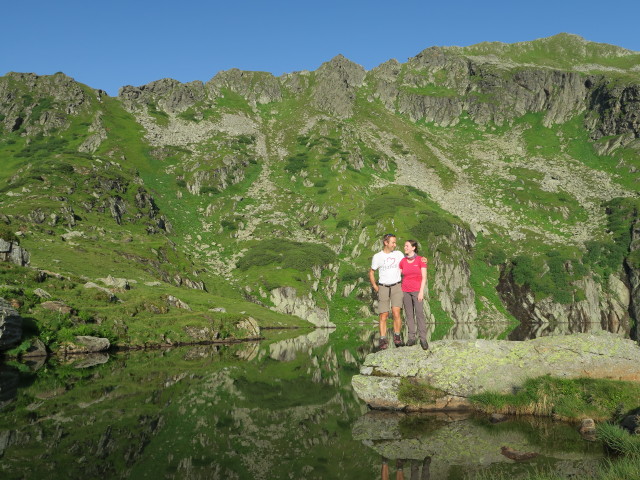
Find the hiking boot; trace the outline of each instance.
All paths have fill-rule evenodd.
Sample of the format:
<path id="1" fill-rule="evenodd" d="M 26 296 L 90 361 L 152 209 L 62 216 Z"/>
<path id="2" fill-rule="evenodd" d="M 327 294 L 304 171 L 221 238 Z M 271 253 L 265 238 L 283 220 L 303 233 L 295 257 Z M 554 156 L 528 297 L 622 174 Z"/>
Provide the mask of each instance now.
<path id="1" fill-rule="evenodd" d="M 420 339 L 420 344 L 423 350 L 428 350 L 429 346 L 427 340 Z"/>
<path id="2" fill-rule="evenodd" d="M 395 334 L 395 332 L 393 336 L 394 340 L 394 344 L 396 347 L 400 347 L 404 346 L 404 343 L 402 341 L 401 335 L 399 334 Z"/>
<path id="3" fill-rule="evenodd" d="M 378 351 L 386 350 L 388 347 L 388 341 L 386 337 L 382 337 L 379 342 Z"/>
<path id="4" fill-rule="evenodd" d="M 416 339 L 414 338 L 410 338 L 407 343 L 406 345 L 410 347 L 416 345 Z"/>

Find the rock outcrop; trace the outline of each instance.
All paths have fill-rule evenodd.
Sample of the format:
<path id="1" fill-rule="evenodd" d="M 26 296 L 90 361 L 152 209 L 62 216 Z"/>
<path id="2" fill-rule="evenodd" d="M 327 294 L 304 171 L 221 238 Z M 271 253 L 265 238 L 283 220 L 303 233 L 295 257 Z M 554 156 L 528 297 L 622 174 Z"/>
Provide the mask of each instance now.
<path id="1" fill-rule="evenodd" d="M 32 73 L 21 73 L 11 72 L 0 79 L 0 131 L 10 132 L 23 131 L 28 135 L 47 134 L 56 129 L 65 128 L 70 123 L 69 116 L 77 114 L 86 110 L 92 101 L 91 90 L 62 73 L 51 75 L 40 76 Z M 104 95 L 104 91 L 94 90 L 95 98 L 99 99 Z"/>
<path id="2" fill-rule="evenodd" d="M 203 100 L 206 94 L 204 86 L 201 81 L 196 81 L 185 84 L 173 79 L 165 78 L 140 87 L 128 86 L 122 87 L 119 92 L 119 98 L 122 100 L 125 107 L 130 110 L 137 108 L 153 106 L 151 108 L 159 107 L 164 111 L 175 113 L 182 112 L 197 102 Z"/>
<path id="3" fill-rule="evenodd" d="M 470 408 L 469 396 L 485 392 L 512 393 L 523 384 L 526 379 L 547 375 L 565 378 L 589 377 L 633 381 L 640 381 L 640 350 L 634 342 L 606 332 L 594 334 L 580 334 L 565 336 L 543 337 L 529 341 L 517 342 L 490 340 L 450 341 L 444 340 L 432 342 L 429 350 L 425 352 L 419 347 L 396 348 L 366 356 L 360 375 L 353 376 L 352 384 L 358 396 L 374 408 L 420 410 L 441 410 Z M 417 403 L 400 396 L 398 392 L 403 378 L 423 383 L 433 390 L 433 402 Z"/>
<path id="4" fill-rule="evenodd" d="M 222 96 L 225 89 L 236 93 L 247 99 L 250 105 L 265 104 L 282 100 L 282 90 L 278 79 L 270 73 L 264 72 L 252 72 L 242 71 L 235 68 L 227 71 L 222 71 L 215 75 L 205 86 L 211 97 L 215 98 Z"/>
<path id="5" fill-rule="evenodd" d="M 363 83 L 366 73 L 364 68 L 350 61 L 340 54 L 330 61 L 322 64 L 316 73 L 316 83 L 313 94 L 314 104 L 320 109 L 328 112 L 340 117 L 347 117 L 352 114 L 356 96 L 357 90 Z"/>
<path id="6" fill-rule="evenodd" d="M 299 297 L 295 288 L 291 287 L 283 287 L 272 289 L 270 299 L 274 306 L 274 310 L 279 312 L 297 316 L 312 323 L 318 327 L 335 327 L 335 324 L 329 321 L 329 314 L 328 310 L 320 308 L 317 306 L 311 295 L 307 296 Z"/>
<path id="7" fill-rule="evenodd" d="M 584 292 L 584 299 L 565 304 L 557 303 L 550 296 L 538 300 L 526 285 L 518 285 L 509 272 L 505 269 L 497 287 L 503 303 L 514 317 L 523 323 L 547 323 L 552 322 L 565 323 L 575 328 L 579 325 L 597 324 L 611 331 L 617 331 L 622 327 L 628 327 L 631 321 L 629 316 L 630 298 L 630 292 L 624 283 L 614 275 L 610 275 L 606 287 L 599 284 L 590 275 L 575 282 L 575 286 Z"/>
<path id="8" fill-rule="evenodd" d="M 451 247 L 453 253 L 445 256 L 438 249 L 438 244 L 434 245 L 433 265 L 437 265 L 434 283 L 434 290 L 442 308 L 455 323 L 472 323 L 477 317 L 477 310 L 475 304 L 475 293 L 470 283 L 471 270 L 469 264 L 470 257 L 475 243 L 475 238 L 471 231 L 456 225 L 451 235 L 440 239 L 438 243 L 443 243 Z"/>
<path id="9" fill-rule="evenodd" d="M 19 246 L 18 241 L 7 241 L 1 238 L 0 239 L 0 261 L 6 261 L 21 266 L 27 266 L 30 262 L 30 255 L 26 250 Z"/>

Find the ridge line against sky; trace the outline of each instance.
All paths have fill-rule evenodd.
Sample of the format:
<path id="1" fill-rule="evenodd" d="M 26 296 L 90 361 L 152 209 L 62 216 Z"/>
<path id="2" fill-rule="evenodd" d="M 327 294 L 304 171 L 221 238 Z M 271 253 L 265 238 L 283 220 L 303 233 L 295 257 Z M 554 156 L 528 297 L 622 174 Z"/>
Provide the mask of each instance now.
<path id="1" fill-rule="evenodd" d="M 443 2 L 400 0 L 394 4 L 377 0 L 327 0 L 321 4 L 288 0 L 223 2 L 219 1 L 185 0 L 178 4 L 161 0 L 113 0 L 107 3 L 91 0 L 29 1 L 3 4 L 5 23 L 0 31 L 0 76 L 12 71 L 45 75 L 61 71 L 81 82 L 115 95 L 123 85 L 141 85 L 167 77 L 186 82 L 196 80 L 207 81 L 220 71 L 235 68 L 251 71 L 267 71 L 277 76 L 295 71 L 316 69 L 339 53 L 369 70 L 393 57 L 402 62 L 430 46 L 466 46 L 484 42 L 516 43 L 551 36 L 563 32 L 579 35 L 590 41 L 610 44 L 640 52 L 640 38 L 637 34 L 637 20 L 640 16 L 640 2 L 628 0 L 610 2 L 541 0 L 531 5 L 519 5 L 511 1 L 473 1 Z"/>

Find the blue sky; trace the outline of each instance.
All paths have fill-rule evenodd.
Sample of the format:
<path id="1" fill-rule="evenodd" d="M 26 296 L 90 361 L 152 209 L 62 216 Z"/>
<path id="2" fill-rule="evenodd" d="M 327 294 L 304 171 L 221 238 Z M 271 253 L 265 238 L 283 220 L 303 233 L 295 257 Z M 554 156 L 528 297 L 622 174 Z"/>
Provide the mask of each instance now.
<path id="1" fill-rule="evenodd" d="M 369 69 L 393 57 L 402 62 L 430 46 L 470 45 L 484 41 L 519 42 L 550 36 L 562 32 L 578 34 L 591 41 L 609 43 L 640 52 L 640 37 L 637 33 L 640 2 L 628 0 L 606 2 L 563 0 L 529 2 L 503 1 L 471 1 L 443 2 L 400 0 L 394 2 L 352 0 L 298 1 L 285 0 L 249 1 L 182 0 L 177 2 L 138 0 L 97 2 L 93 0 L 34 0 L 26 2 L 4 2 L 2 9 L 3 22 L 0 31 L 0 76 L 10 71 L 50 74 L 61 71 L 81 82 L 115 95 L 122 85 L 141 85 L 168 76 L 183 82 L 195 80 L 207 81 L 219 71 L 234 68 L 272 72 L 276 75 L 299 70 L 313 70 L 339 53 Z"/>

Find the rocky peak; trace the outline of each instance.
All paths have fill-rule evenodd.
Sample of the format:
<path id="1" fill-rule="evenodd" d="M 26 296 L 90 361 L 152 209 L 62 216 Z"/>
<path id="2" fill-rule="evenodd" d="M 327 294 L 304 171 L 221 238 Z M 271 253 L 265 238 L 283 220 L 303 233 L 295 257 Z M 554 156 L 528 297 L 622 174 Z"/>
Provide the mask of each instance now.
<path id="1" fill-rule="evenodd" d="M 236 68 L 230 70 L 218 72 L 206 85 L 206 87 L 212 97 L 216 97 L 220 96 L 223 89 L 227 89 L 239 94 L 248 100 L 251 105 L 271 103 L 282 99 L 282 93 L 280 84 L 277 78 L 270 73 L 266 72 L 255 72 L 243 71 Z"/>
<path id="2" fill-rule="evenodd" d="M 349 60 L 341 54 L 339 54 L 329 61 L 322 64 L 316 72 L 318 79 L 322 78 L 337 77 L 349 87 L 358 87 L 362 85 L 367 71 L 361 66 Z"/>
<path id="3" fill-rule="evenodd" d="M 449 63 L 454 56 L 447 52 L 446 48 L 434 46 L 424 50 L 409 60 L 409 65 L 416 67 L 424 67 L 443 66 Z"/>
<path id="4" fill-rule="evenodd" d="M 119 91 L 119 96 L 126 108 L 130 109 L 141 106 L 153 104 L 165 111 L 174 113 L 183 111 L 204 98 L 205 94 L 204 84 L 200 81 L 189 82 L 184 84 L 174 79 L 164 78 L 139 87 L 129 86 L 122 87 Z"/>
<path id="5" fill-rule="evenodd" d="M 401 71 L 402 65 L 395 59 L 391 59 L 387 61 L 372 69 L 371 72 L 376 78 L 392 79 L 397 77 Z"/>
<path id="6" fill-rule="evenodd" d="M 92 102 L 91 89 L 77 82 L 72 78 L 60 72 L 53 75 L 40 76 L 32 73 L 18 73 L 12 72 L 0 78 L 0 128 L 8 132 L 22 130 L 28 135 L 40 133 L 47 133 L 54 128 L 63 128 L 67 123 L 67 116 L 77 114 L 87 109 Z M 100 99 L 104 92 L 97 90 L 93 90 L 96 99 Z"/>
<path id="7" fill-rule="evenodd" d="M 361 66 L 347 59 L 342 55 L 338 55 L 328 62 L 323 63 L 315 73 L 317 82 L 314 88 L 313 95 L 314 103 L 319 109 L 327 111 L 339 117 L 349 117 L 352 113 L 356 95 L 356 89 L 363 84 L 366 74 L 366 70 Z"/>

